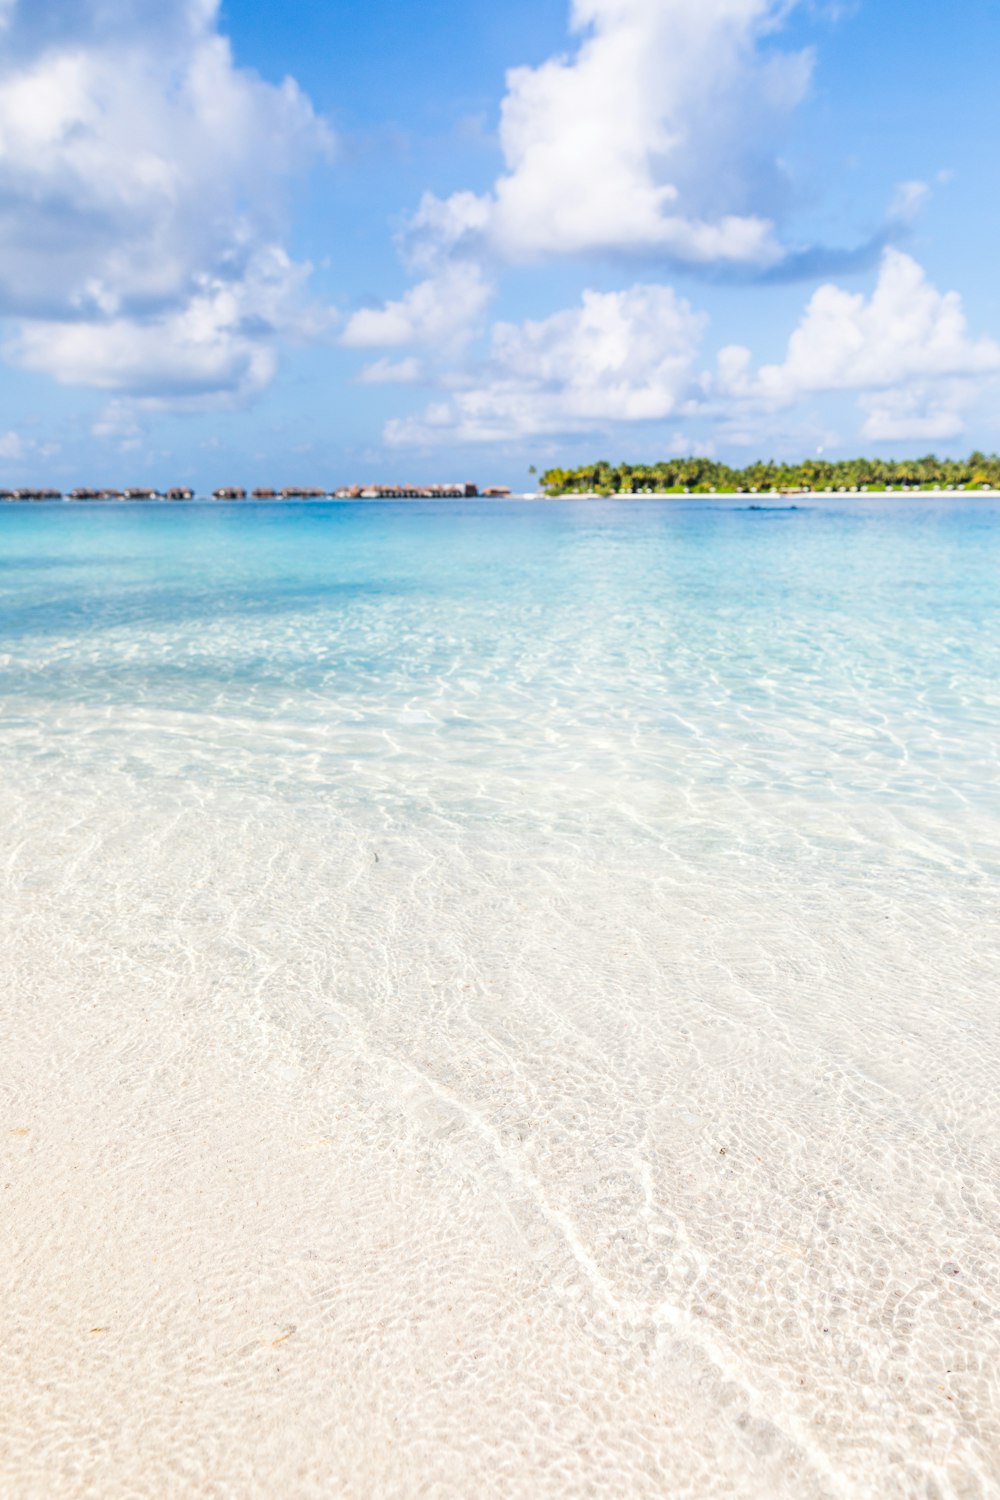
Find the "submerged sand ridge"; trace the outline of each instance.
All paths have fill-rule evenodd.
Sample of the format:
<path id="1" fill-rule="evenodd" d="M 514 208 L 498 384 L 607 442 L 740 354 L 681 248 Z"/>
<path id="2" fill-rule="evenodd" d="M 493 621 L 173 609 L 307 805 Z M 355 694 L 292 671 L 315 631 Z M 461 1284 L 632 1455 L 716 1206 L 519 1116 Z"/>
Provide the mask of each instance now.
<path id="1" fill-rule="evenodd" d="M 656 829 L 605 814 L 600 825 L 457 816 L 444 804 L 417 820 L 320 796 L 297 801 L 243 788 L 105 773 L 51 775 L 13 763 L 0 793 L 7 844 L 0 919 L 4 964 L 3 1130 L 7 1330 L 0 1361 L 7 1411 L 0 1474 L 6 1494 L 912 1496 L 989 1495 L 999 1480 L 997 1046 L 991 1023 L 999 947 L 987 854 L 997 830 L 971 818 L 962 859 L 951 813 L 872 814 L 867 829 L 841 809 L 818 810 L 796 840 L 719 789 L 662 803 Z"/>

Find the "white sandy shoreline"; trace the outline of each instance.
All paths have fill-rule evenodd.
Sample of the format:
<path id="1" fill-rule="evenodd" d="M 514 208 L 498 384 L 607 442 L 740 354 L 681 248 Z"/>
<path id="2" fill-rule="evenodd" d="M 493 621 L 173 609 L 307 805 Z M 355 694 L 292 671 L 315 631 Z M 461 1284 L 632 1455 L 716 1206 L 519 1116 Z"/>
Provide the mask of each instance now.
<path id="1" fill-rule="evenodd" d="M 887 490 L 853 490 L 768 491 L 674 492 L 621 492 L 607 496 L 592 492 L 575 492 L 557 496 L 538 494 L 513 495 L 513 499 L 622 501 L 643 500 L 695 501 L 748 501 L 764 505 L 778 501 L 807 502 L 811 500 L 825 500 L 866 501 L 882 499 L 902 500 L 919 498 L 957 500 L 1000 498 L 1000 489 L 944 489 L 908 490 L 898 487 Z"/>
<path id="2" fill-rule="evenodd" d="M 380 829 L 224 792 L 92 780 L 73 792 L 0 796 L 12 851 L 3 875 L 6 1322 L 0 1375 L 8 1410 L 0 1473 L 10 1496 L 553 1496 L 905 1497 L 932 1468 L 944 1494 L 987 1493 L 996 1441 L 995 1345 L 984 1343 L 984 1309 L 995 1297 L 989 1072 L 993 1067 L 938 1006 L 940 959 L 952 936 L 948 909 L 924 900 L 920 863 L 907 864 L 913 915 L 897 912 L 893 991 L 849 1018 L 837 996 L 857 993 L 886 939 L 863 869 L 831 899 L 824 881 L 746 872 L 752 901 L 719 923 L 709 865 L 653 895 L 641 860 L 607 851 L 589 876 L 572 846 L 551 839 L 537 849 L 529 903 L 508 838 Z M 992 958 L 985 927 L 948 960 L 947 981 L 977 995 Z M 650 996 L 609 1050 L 605 1030 L 609 995 Z M 830 913 L 822 950 L 802 947 L 820 909 Z M 903 1071 L 889 1057 L 903 1015 L 910 1038 Z M 818 1004 L 819 1031 L 797 1011 L 803 983 Z M 933 1026 L 909 1012 L 915 986 Z"/>

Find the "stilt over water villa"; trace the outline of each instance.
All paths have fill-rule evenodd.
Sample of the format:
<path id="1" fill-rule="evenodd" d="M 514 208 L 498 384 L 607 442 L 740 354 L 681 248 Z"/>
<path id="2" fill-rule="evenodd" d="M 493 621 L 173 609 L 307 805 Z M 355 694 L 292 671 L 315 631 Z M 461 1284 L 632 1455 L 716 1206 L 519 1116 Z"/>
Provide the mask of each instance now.
<path id="1" fill-rule="evenodd" d="M 490 486 L 481 490 L 475 482 L 435 483 L 424 485 L 408 483 L 389 483 L 343 486 L 331 491 L 323 487 L 287 486 L 279 490 L 269 487 L 257 487 L 250 492 L 251 498 L 259 501 L 345 499 L 349 500 L 424 499 L 457 500 L 471 498 L 508 498 L 512 492 L 505 486 Z M 53 489 L 22 488 L 14 490 L 0 489 L 0 501 L 58 501 L 64 499 L 75 502 L 110 501 L 187 501 L 196 498 L 192 487 L 176 486 L 160 491 L 154 488 L 132 486 L 123 491 L 111 488 L 77 487 L 66 493 Z M 236 486 L 214 488 L 210 498 L 219 501 L 241 501 L 247 499 L 247 489 Z"/>
<path id="2" fill-rule="evenodd" d="M 423 498 L 459 499 L 477 497 L 480 493 L 477 484 L 470 482 L 463 483 L 435 484 L 424 486 L 403 483 L 342 487 L 333 492 L 334 498 L 343 499 L 378 499 Z"/>
<path id="3" fill-rule="evenodd" d="M 34 501 L 57 500 L 63 499 L 60 491 L 45 489 L 18 489 L 13 491 L 0 490 L 0 500 L 19 501 Z"/>

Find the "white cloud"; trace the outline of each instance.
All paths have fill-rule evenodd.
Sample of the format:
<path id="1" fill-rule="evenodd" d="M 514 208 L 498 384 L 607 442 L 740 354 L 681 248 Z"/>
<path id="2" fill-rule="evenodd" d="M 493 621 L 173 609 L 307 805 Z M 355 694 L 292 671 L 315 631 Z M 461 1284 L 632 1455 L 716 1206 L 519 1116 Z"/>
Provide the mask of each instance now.
<path id="1" fill-rule="evenodd" d="M 903 225 L 910 224 L 917 218 L 931 196 L 930 186 L 926 182 L 919 180 L 909 180 L 898 184 L 890 204 L 889 211 L 890 221 Z"/>
<path id="2" fill-rule="evenodd" d="M 573 53 L 509 71 L 499 134 L 506 167 L 488 196 L 459 193 L 445 200 L 426 195 L 412 225 L 415 254 L 426 259 L 429 248 L 483 242 L 509 260 L 595 252 L 654 253 L 683 262 L 769 266 L 783 257 L 772 222 L 787 190 L 775 149 L 783 124 L 807 91 L 812 63 L 811 53 L 776 51 L 771 40 L 795 0 L 616 0 L 573 0 L 570 25 L 579 38 Z"/>
<path id="3" fill-rule="evenodd" d="M 494 325 L 489 360 L 478 378 L 470 378 L 446 400 L 431 404 L 419 418 L 389 421 L 385 437 L 393 446 L 506 440 L 544 433 L 567 433 L 619 422 L 663 420 L 699 397 L 694 369 L 705 320 L 668 287 L 637 285 L 625 291 L 609 293 L 584 292 L 580 306 L 559 312 L 543 320 Z"/>
<path id="4" fill-rule="evenodd" d="M 876 442 L 901 441 L 946 440 L 961 435 L 965 427 L 963 411 L 974 403 L 977 392 L 973 383 L 968 381 L 952 381 L 941 384 L 920 385 L 900 390 L 883 391 L 862 397 L 858 403 L 866 414 L 862 429 L 864 437 Z"/>
<path id="5" fill-rule="evenodd" d="M 303 307 L 298 293 L 309 268 L 294 266 L 282 250 L 272 247 L 259 252 L 244 269 L 241 279 L 229 281 L 207 275 L 194 277 L 191 292 L 181 306 L 143 319 L 117 315 L 97 320 L 33 320 L 23 322 L 3 351 L 11 360 L 32 371 L 48 374 L 63 384 L 81 385 L 163 401 L 256 394 L 270 382 L 276 368 L 276 337 L 306 336 L 316 330 L 312 316 Z"/>
<path id="6" fill-rule="evenodd" d="M 350 317 L 341 339 L 346 346 L 365 348 L 390 348 L 417 344 L 447 358 L 459 353 L 474 333 L 494 293 L 493 287 L 476 264 L 465 261 L 454 261 L 445 264 L 434 274 L 411 288 L 398 300 L 387 301 L 381 308 L 361 308 Z"/>
<path id="7" fill-rule="evenodd" d="M 45 460 L 51 457 L 59 451 L 58 443 L 40 441 L 36 438 L 26 437 L 14 429 L 0 434 L 0 461 L 15 466 L 21 466 L 39 459 Z"/>
<path id="8" fill-rule="evenodd" d="M 762 442 L 772 432 L 785 437 L 822 430 L 811 398 L 833 392 L 855 393 L 863 418 L 862 435 L 874 441 L 949 439 L 964 431 L 964 413 L 982 398 L 985 381 L 1000 372 L 1000 342 L 970 334 L 959 294 L 937 290 L 911 256 L 886 249 L 875 286 L 869 296 L 829 284 L 816 289 L 791 335 L 783 362 L 756 366 L 749 348 L 729 345 L 719 353 L 714 378 L 699 368 L 699 348 L 707 319 L 668 287 L 641 284 L 613 293 L 584 292 L 581 304 L 538 321 L 494 324 L 488 356 L 478 368 L 468 365 L 440 379 L 447 396 L 430 404 L 420 416 L 389 420 L 384 437 L 393 446 L 505 441 L 531 436 L 605 429 L 614 424 L 657 422 L 678 415 L 709 420 L 726 443 Z M 775 429 L 774 414 L 795 409 L 791 429 L 785 419 Z"/>
<path id="9" fill-rule="evenodd" d="M 423 362 L 415 356 L 408 356 L 397 360 L 386 357 L 373 361 L 364 367 L 358 377 L 359 384 L 414 384 L 424 378 L 425 370 Z"/>
<path id="10" fill-rule="evenodd" d="M 0 313 L 22 320 L 10 347 L 11 356 L 67 382 L 141 393 L 243 393 L 258 388 L 273 372 L 276 340 L 300 333 L 310 317 L 305 308 L 305 268 L 292 264 L 280 242 L 286 184 L 291 174 L 330 142 L 328 134 L 293 80 L 274 86 L 234 64 L 228 40 L 218 31 L 218 0 L 135 0 L 110 6 L 102 0 L 20 0 L 9 12 L 0 65 Z"/>
<path id="11" fill-rule="evenodd" d="M 1000 370 L 1000 345 L 990 337 L 971 338 L 958 292 L 942 293 L 928 281 L 922 267 L 908 254 L 889 248 L 884 253 L 876 286 L 870 297 L 827 283 L 814 292 L 799 324 L 790 337 L 784 362 L 753 370 L 750 350 L 730 345 L 719 354 L 717 388 L 722 395 L 777 408 L 794 403 L 806 395 L 835 391 L 899 391 L 920 382 L 926 392 L 919 407 L 926 412 L 934 410 L 926 393 L 951 378 L 990 374 Z M 884 402 L 870 409 L 884 415 L 868 417 L 880 430 L 890 427 L 889 406 Z M 945 433 L 943 419 L 927 417 L 928 435 L 947 436 L 960 430 L 960 425 Z M 896 397 L 896 410 L 903 414 L 907 404 Z M 946 410 L 955 411 L 953 399 Z"/>
<path id="12" fill-rule="evenodd" d="M 116 398 L 109 402 L 91 426 L 92 435 L 101 440 L 114 440 L 124 449 L 134 449 L 140 447 L 143 434 L 138 418 L 140 403 Z"/>

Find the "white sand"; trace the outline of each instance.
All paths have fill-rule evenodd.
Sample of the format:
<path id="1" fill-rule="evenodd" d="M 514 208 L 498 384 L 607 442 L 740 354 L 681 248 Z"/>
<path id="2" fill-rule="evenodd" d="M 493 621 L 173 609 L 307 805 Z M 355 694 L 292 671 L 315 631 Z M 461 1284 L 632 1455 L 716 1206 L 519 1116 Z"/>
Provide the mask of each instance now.
<path id="1" fill-rule="evenodd" d="M 995 980 L 996 932 L 955 933 L 930 871 L 900 855 L 908 906 L 874 902 L 861 868 L 834 893 L 823 871 L 794 864 L 766 890 L 747 863 L 643 869 L 610 850 L 602 867 L 574 862 L 572 845 L 542 839 L 530 865 L 498 831 L 474 841 L 363 827 L 225 793 L 172 792 L 110 778 L 53 796 L 4 787 L 2 1108 L 4 1275 L 0 1489 L 5 1496 L 763 1496 L 982 1496 L 999 1493 L 996 1056 L 981 1047 Z"/>

